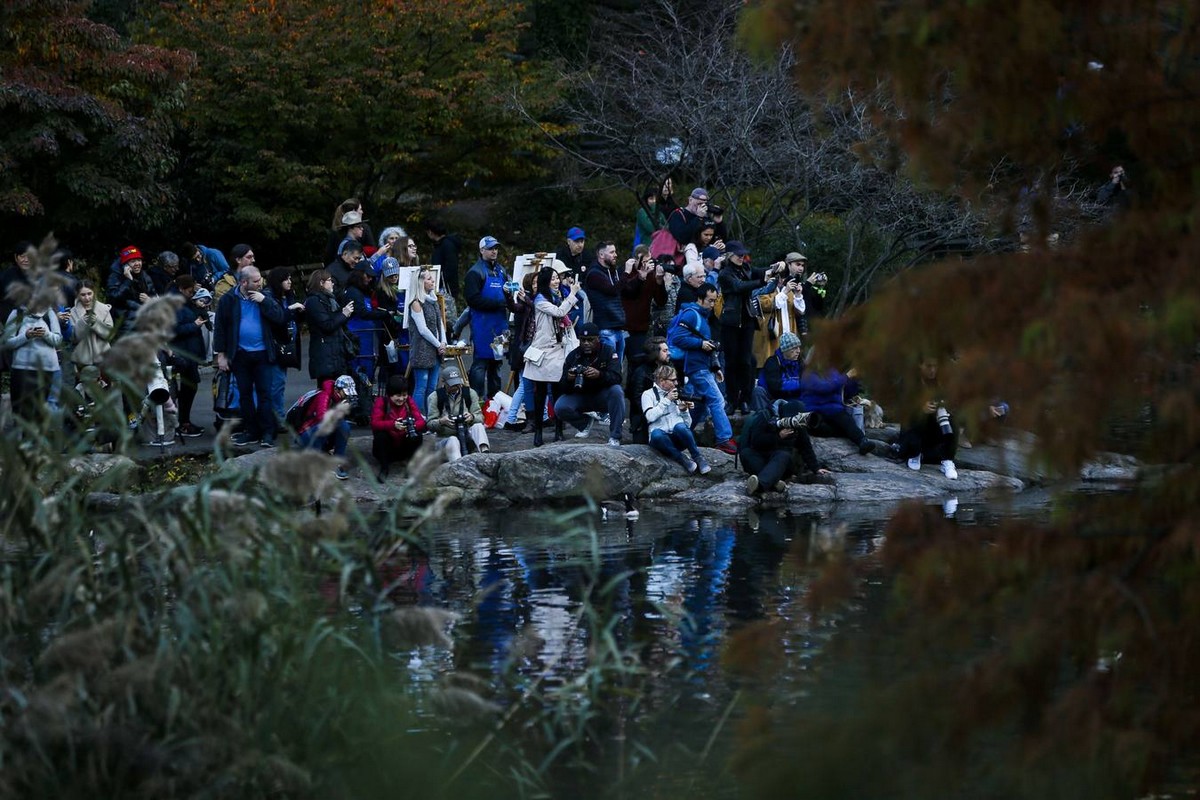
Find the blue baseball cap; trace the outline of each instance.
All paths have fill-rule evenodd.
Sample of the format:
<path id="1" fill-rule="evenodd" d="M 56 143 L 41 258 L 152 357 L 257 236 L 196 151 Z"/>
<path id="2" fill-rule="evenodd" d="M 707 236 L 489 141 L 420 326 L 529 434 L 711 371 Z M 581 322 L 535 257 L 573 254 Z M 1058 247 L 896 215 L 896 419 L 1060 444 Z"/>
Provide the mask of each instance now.
<path id="1" fill-rule="evenodd" d="M 717 248 L 711 245 L 704 248 L 701 254 L 701 258 L 715 260 L 721 256 L 721 251 Z"/>
<path id="2" fill-rule="evenodd" d="M 494 248 L 499 246 L 499 241 L 492 236 L 488 235 L 483 237 L 479 242 L 479 250 Z"/>
<path id="3" fill-rule="evenodd" d="M 583 229 L 579 227 L 572 227 L 567 231 L 566 238 L 569 240 L 576 241 L 586 239 L 586 235 Z"/>

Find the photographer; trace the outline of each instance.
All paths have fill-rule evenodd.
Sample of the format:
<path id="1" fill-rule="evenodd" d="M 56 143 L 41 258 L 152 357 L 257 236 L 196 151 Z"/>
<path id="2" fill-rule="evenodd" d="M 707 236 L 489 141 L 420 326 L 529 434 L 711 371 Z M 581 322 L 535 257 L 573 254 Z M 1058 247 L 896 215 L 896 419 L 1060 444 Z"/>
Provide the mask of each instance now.
<path id="1" fill-rule="evenodd" d="M 708 474 L 712 469 L 701 455 L 687 421 L 693 403 L 680 397 L 678 390 L 678 379 L 674 367 L 668 364 L 658 367 L 654 373 L 655 383 L 640 396 L 640 406 L 650 427 L 649 444 L 656 450 L 682 466 L 689 473 Z"/>
<path id="2" fill-rule="evenodd" d="M 178 276 L 175 280 L 175 289 L 184 299 L 184 304 L 180 306 L 176 313 L 174 336 L 169 345 L 172 352 L 170 363 L 179 379 L 179 389 L 177 398 L 178 414 L 178 425 L 175 432 L 178 436 L 186 438 L 198 438 L 205 430 L 191 423 L 191 410 L 198 391 L 200 379 L 199 365 L 206 361 L 207 349 L 205 334 L 211 324 L 208 310 L 199 306 L 194 300 L 200 287 L 190 273 Z"/>
<path id="3" fill-rule="evenodd" d="M 708 321 L 717 300 L 717 289 L 708 284 L 699 289 L 699 302 L 684 305 L 672 321 L 667 335 L 672 360 L 679 362 L 686 381 L 691 382 L 682 393 L 697 403 L 692 413 L 692 425 L 693 431 L 703 418 L 704 410 L 712 414 L 716 449 L 732 455 L 737 453 L 737 447 L 732 438 L 732 427 L 724 408 L 724 399 L 717 384 L 725 379 L 716 358 L 720 345 L 712 338 Z"/>
<path id="4" fill-rule="evenodd" d="M 462 377 L 456 368 L 450 367 L 443 371 L 444 386 L 438 388 L 428 396 L 426 406 L 430 417 L 436 424 L 436 431 L 442 439 L 437 446 L 446 450 L 447 461 L 455 461 L 470 452 L 490 452 L 490 446 L 483 421 L 483 415 L 479 398 L 475 390 L 464 386 Z"/>
<path id="5" fill-rule="evenodd" d="M 380 464 L 380 480 L 388 476 L 391 465 L 395 463 L 405 464 L 410 460 L 422 443 L 427 424 L 410 394 L 404 375 L 391 375 L 386 386 L 386 395 L 375 398 L 371 416 L 371 426 L 373 433 L 372 454 Z"/>
<path id="6" fill-rule="evenodd" d="M 347 417 L 350 408 L 357 398 L 357 387 L 354 379 L 347 374 L 333 379 L 327 379 L 320 382 L 319 389 L 301 397 L 296 403 L 301 406 L 300 417 L 295 443 L 297 449 L 309 448 L 330 453 L 344 461 L 349 441 L 350 427 Z M 344 463 L 335 468 L 334 475 L 339 480 L 347 480 L 349 476 Z"/>
<path id="7" fill-rule="evenodd" d="M 769 410 L 755 412 L 749 417 L 742 431 L 740 441 L 740 455 L 743 468 L 750 475 L 746 484 L 747 494 L 753 496 L 763 487 L 770 487 L 783 493 L 787 488 L 785 479 L 795 473 L 793 456 L 797 451 L 808 470 L 821 478 L 830 478 L 833 473 L 819 465 L 807 430 L 810 423 L 817 422 L 814 416 L 803 411 L 803 404 L 790 400 L 780 405 L 778 417 Z"/>
<path id="8" fill-rule="evenodd" d="M 749 263 L 749 252 L 741 242 L 731 240 L 726 247 L 726 265 L 717 278 L 724 302 L 720 315 L 721 339 L 725 351 L 728 376 L 726 391 L 729 409 L 749 411 L 756 365 L 753 347 L 757 321 L 750 311 L 749 301 L 753 291 L 762 287 L 769 281 L 766 270 L 752 270 Z"/>
<path id="9" fill-rule="evenodd" d="M 759 297 L 762 313 L 754 339 L 754 350 L 757 363 L 764 364 L 775 351 L 784 335 L 790 333 L 802 337 L 807 331 L 806 310 L 807 306 L 803 289 L 806 258 L 795 251 L 787 255 L 784 260 L 773 264 L 768 269 L 767 276 L 774 285 L 771 297 Z"/>
<path id="10" fill-rule="evenodd" d="M 595 323 L 587 322 L 578 328 L 579 346 L 567 355 L 559 390 L 559 396 L 554 406 L 556 417 L 582 431 L 588 416 L 583 412 L 596 411 L 609 414 L 609 446 L 620 446 L 622 428 L 625 416 L 625 404 L 621 386 L 620 363 L 613 349 L 600 341 L 600 329 Z"/>
<path id="11" fill-rule="evenodd" d="M 958 477 L 954 458 L 957 448 L 957 434 L 938 385 L 939 364 L 937 358 L 927 357 L 920 361 L 920 394 L 922 404 L 917 412 L 900 432 L 896 442 L 890 446 L 890 456 L 906 461 L 909 468 L 919 472 L 923 462 L 937 462 L 948 479 L 954 480 Z"/>

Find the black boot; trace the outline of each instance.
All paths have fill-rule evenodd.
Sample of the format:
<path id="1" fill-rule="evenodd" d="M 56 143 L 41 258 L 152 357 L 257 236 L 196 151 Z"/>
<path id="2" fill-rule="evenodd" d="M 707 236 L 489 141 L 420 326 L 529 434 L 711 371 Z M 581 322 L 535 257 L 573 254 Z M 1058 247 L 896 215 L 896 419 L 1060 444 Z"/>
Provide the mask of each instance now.
<path id="1" fill-rule="evenodd" d="M 539 447 L 543 445 L 543 426 L 540 421 L 536 423 L 535 422 L 533 443 L 535 447 Z"/>
<path id="2" fill-rule="evenodd" d="M 553 441 L 559 442 L 564 440 L 564 435 L 563 422 L 559 419 L 556 418 L 555 423 L 555 432 Z"/>

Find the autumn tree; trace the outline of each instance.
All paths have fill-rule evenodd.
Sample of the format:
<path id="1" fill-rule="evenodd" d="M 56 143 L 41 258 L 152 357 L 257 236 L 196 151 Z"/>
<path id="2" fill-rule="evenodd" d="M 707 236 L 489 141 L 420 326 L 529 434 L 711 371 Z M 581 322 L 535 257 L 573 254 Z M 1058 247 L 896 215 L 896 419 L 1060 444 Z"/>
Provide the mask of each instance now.
<path id="1" fill-rule="evenodd" d="M 914 373 L 923 354 L 945 357 L 943 390 L 968 421 L 997 393 L 1012 403 L 1011 424 L 1035 432 L 1035 456 L 1067 476 L 1098 450 L 1114 421 L 1135 421 L 1124 446 L 1155 466 L 1129 493 L 1065 506 L 1050 522 L 1010 524 L 987 538 L 972 535 L 920 509 L 907 509 L 890 524 L 882 559 L 894 583 L 892 619 L 912 622 L 910 671 L 892 674 L 887 690 L 865 699 L 855 723 L 845 726 L 823 714 L 773 727 L 762 718 L 747 742 L 742 765 L 765 792 L 829 777 L 849 796 L 864 794 L 861 776 L 833 774 L 819 765 L 821 751 L 783 765 L 762 756 L 772 747 L 858 736 L 874 737 L 862 757 L 884 781 L 868 793 L 908 796 L 1140 796 L 1194 767 L 1200 731 L 1200 698 L 1196 691 L 1200 520 L 1200 290 L 1194 274 L 1200 247 L 1195 231 L 1200 124 L 1199 19 L 1191 3 L 1061 2 L 1034 0 L 1006 10 L 971 2 L 766 2 L 742 20 L 748 36 L 799 53 L 793 77 L 810 91 L 832 94 L 885 87 L 890 104 L 867 109 L 916 178 L 968 199 L 987 192 L 1010 201 L 998 220 L 1012 231 L 1024 206 L 1035 221 L 1029 252 L 956 260 L 905 273 L 843 319 L 816 330 L 821 358 L 856 365 L 880 384 Z M 1054 179 L 1067 165 L 1104 183 L 1116 163 L 1128 172 L 1129 206 L 1053 248 L 1043 244 L 1060 224 Z"/>
<path id="2" fill-rule="evenodd" d="M 163 182 L 176 160 L 171 144 L 174 114 L 183 106 L 183 82 L 192 63 L 187 55 L 170 49 L 127 43 L 113 30 L 84 16 L 90 3 L 61 0 L 25 0 L 0 5 L 0 169 L 0 214 L 8 225 L 32 237 L 52 227 L 63 233 L 91 233 L 107 227 L 159 227 L 171 214 L 175 196 Z"/>
<path id="3" fill-rule="evenodd" d="M 354 8 L 310 0 L 250 4 L 228 0 L 193 0 L 168 4 L 143 34 L 150 41 L 192 49 L 200 65 L 182 116 L 186 130 L 180 174 L 193 198 L 192 217 L 236 229 L 246 236 L 299 240 L 289 247 L 293 256 L 310 257 L 334 202 L 354 194 L 376 209 L 452 195 L 468 180 L 498 186 L 526 172 L 528 155 L 537 148 L 529 131 L 504 112 L 504 95 L 518 85 L 536 95 L 535 68 L 513 58 L 521 24 L 521 6 L 495 0 L 393 0 Z"/>

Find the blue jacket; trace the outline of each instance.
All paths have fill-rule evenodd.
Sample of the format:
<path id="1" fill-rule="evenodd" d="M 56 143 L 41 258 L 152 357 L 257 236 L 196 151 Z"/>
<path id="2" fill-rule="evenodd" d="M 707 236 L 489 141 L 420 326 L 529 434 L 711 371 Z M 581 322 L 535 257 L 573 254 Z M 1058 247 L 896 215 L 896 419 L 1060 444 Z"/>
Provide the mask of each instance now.
<path id="1" fill-rule="evenodd" d="M 711 369 L 712 355 L 701 348 L 703 341 L 712 339 L 707 310 L 700 307 L 698 303 L 686 303 L 671 322 L 667 338 L 673 361 L 683 361 L 684 375 L 692 375 Z"/>
<path id="2" fill-rule="evenodd" d="M 834 414 L 845 410 L 845 396 L 853 396 L 859 392 L 859 384 L 836 369 L 829 369 L 820 374 L 814 370 L 806 371 L 800 381 L 801 400 L 807 411 L 825 414 Z"/>
<path id="3" fill-rule="evenodd" d="M 759 383 L 766 388 L 769 395 L 773 400 L 788 399 L 801 399 L 801 389 L 803 370 L 803 364 L 799 360 L 791 361 L 784 358 L 778 349 L 764 364 L 762 374 Z"/>

